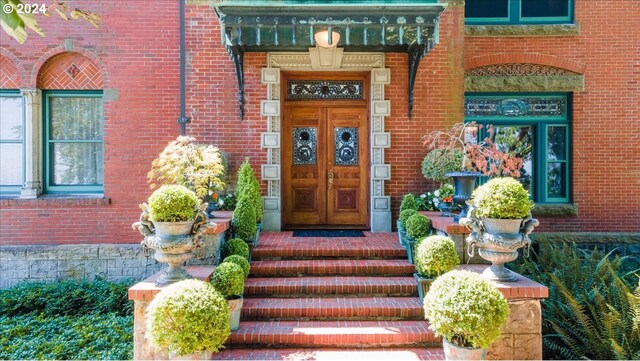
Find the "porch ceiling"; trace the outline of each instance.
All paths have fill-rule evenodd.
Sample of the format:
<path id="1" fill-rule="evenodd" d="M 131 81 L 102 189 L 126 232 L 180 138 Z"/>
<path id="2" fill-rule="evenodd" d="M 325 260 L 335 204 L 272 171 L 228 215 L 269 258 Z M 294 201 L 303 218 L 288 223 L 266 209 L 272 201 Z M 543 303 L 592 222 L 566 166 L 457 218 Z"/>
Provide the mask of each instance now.
<path id="1" fill-rule="evenodd" d="M 243 115 L 244 92 L 243 71 L 243 53 L 248 52 L 281 51 L 307 51 L 309 47 L 316 46 L 314 36 L 316 32 L 327 30 L 329 34 L 333 31 L 340 33 L 339 45 L 346 51 L 389 52 L 403 52 L 409 54 L 409 117 L 411 113 L 415 77 L 419 62 L 438 42 L 438 18 L 447 6 L 435 0 L 359 0 L 355 1 L 339 0 L 283 0 L 277 1 L 257 0 L 220 0 L 213 5 L 220 20 L 223 43 L 234 61 L 239 84 L 239 101 L 241 119 Z"/>

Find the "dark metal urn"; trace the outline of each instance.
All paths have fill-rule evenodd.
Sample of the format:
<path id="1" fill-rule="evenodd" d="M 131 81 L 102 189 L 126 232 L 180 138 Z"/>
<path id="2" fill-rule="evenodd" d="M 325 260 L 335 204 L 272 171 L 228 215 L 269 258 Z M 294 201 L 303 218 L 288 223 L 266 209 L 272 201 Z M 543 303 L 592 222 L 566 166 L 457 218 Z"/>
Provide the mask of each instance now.
<path id="1" fill-rule="evenodd" d="M 460 218 L 463 218 L 467 216 L 468 208 L 466 201 L 470 199 L 473 191 L 475 188 L 477 179 L 482 173 L 464 171 L 462 172 L 452 172 L 445 174 L 445 175 L 453 178 L 455 191 L 454 190 L 453 202 L 461 206 L 461 211 L 458 215 L 454 216 L 454 221 L 458 222 Z"/>

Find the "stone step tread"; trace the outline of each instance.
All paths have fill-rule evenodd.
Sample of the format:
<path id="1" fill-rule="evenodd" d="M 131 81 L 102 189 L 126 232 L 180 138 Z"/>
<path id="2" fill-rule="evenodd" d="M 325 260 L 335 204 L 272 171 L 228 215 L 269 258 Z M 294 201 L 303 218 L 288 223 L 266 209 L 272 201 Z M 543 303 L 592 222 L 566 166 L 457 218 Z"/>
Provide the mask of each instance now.
<path id="1" fill-rule="evenodd" d="M 290 275 L 294 276 L 311 275 L 373 275 L 377 276 L 392 275 L 396 276 L 403 275 L 411 275 L 415 270 L 414 265 L 410 263 L 405 259 L 358 260 L 348 259 L 342 259 L 338 260 L 271 260 L 253 261 L 251 264 L 251 275 L 256 276 L 285 276 Z"/>
<path id="2" fill-rule="evenodd" d="M 294 242 L 263 242 L 253 249 L 252 259 L 265 259 L 280 258 L 285 259 L 318 257 L 325 258 L 397 258 L 406 256 L 406 249 L 398 243 L 386 242 L 370 243 L 372 242 L 354 242 L 352 237 L 349 241 L 341 242 L 341 239 L 336 240 L 332 239 L 323 239 L 317 243 L 296 241 Z"/>
<path id="3" fill-rule="evenodd" d="M 417 294 L 416 280 L 412 277 L 385 277 L 331 276 L 317 277 L 310 276 L 306 277 L 285 277 L 263 278 L 250 278 L 246 279 L 244 297 L 251 296 L 276 295 L 280 297 L 294 295 L 332 296 L 337 295 L 392 295 L 413 296 Z"/>
<path id="4" fill-rule="evenodd" d="M 423 319 L 422 305 L 419 299 L 415 297 L 356 297 L 324 298 L 318 297 L 314 298 L 250 298 L 244 300 L 242 308 L 242 320 L 255 319 L 342 319 Z"/>
<path id="5" fill-rule="evenodd" d="M 250 345 L 256 347 L 263 345 L 278 348 L 315 346 L 364 347 L 378 347 L 434 345 L 442 341 L 428 328 L 428 322 L 420 320 L 403 321 L 242 321 L 238 330 L 233 331 L 227 342 L 228 345 Z"/>
<path id="6" fill-rule="evenodd" d="M 407 361 L 430 360 L 444 360 L 445 358 L 442 348 L 367 348 L 357 347 L 359 348 L 306 348 L 284 349 L 262 348 L 257 349 L 247 348 L 228 348 L 213 354 L 212 360 L 267 360 L 280 361 L 284 360 L 291 361 L 350 360 L 348 361 Z"/>

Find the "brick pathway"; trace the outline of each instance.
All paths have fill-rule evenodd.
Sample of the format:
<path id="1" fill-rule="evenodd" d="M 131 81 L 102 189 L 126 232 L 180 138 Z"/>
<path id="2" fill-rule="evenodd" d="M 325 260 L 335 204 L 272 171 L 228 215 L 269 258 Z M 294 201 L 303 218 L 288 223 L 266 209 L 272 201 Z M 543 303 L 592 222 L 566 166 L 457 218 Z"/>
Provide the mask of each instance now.
<path id="1" fill-rule="evenodd" d="M 440 339 L 435 337 L 424 320 L 413 277 L 414 268 L 406 259 L 406 251 L 398 243 L 396 233 L 366 233 L 367 237 L 339 238 L 293 238 L 290 232 L 266 232 L 261 234 L 260 243 L 253 251 L 251 277 L 247 280 L 240 329 L 232 333 L 225 350 L 214 355 L 215 360 L 368 360 L 443 360 L 444 356 L 440 347 Z"/>

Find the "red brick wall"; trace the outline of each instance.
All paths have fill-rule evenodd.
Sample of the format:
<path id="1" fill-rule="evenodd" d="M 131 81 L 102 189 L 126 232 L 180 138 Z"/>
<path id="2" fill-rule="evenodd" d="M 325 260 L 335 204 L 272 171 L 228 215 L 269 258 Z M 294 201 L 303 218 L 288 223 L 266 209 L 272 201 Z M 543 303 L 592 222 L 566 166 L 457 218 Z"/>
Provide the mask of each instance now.
<path id="1" fill-rule="evenodd" d="M 464 46 L 465 64 L 467 68 L 494 63 L 512 62 L 519 58 L 526 62 L 532 59 L 538 63 L 564 68 L 584 74 L 585 78 L 585 91 L 573 93 L 572 144 L 573 202 L 578 204 L 579 216 L 574 218 L 552 218 L 542 219 L 541 231 L 640 231 L 640 137 L 638 131 L 640 107 L 640 39 L 637 29 L 640 16 L 640 2 L 633 0 L 623 0 L 612 3 L 582 0 L 575 0 L 575 19 L 582 26 L 578 36 L 548 37 L 466 37 Z"/>

